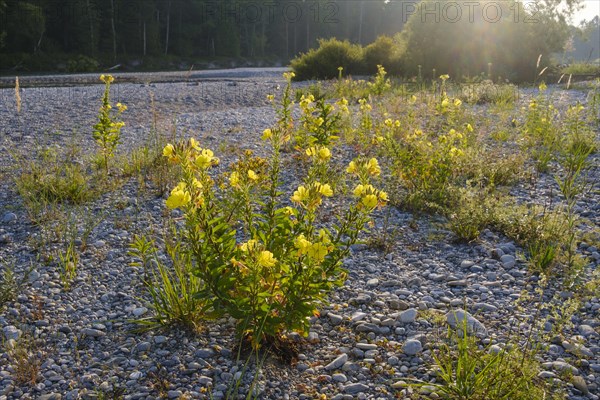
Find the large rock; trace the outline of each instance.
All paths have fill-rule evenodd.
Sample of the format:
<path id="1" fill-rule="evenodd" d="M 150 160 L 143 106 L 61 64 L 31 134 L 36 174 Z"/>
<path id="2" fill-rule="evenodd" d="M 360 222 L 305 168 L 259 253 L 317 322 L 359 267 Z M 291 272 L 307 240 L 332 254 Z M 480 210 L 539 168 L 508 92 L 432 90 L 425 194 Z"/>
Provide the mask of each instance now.
<path id="1" fill-rule="evenodd" d="M 457 329 L 462 330 L 464 325 L 466 320 L 467 332 L 469 333 L 473 333 L 479 336 L 487 336 L 487 330 L 484 325 L 469 313 L 463 310 L 451 310 L 446 314 L 446 318 L 447 322 L 453 329 Z"/>

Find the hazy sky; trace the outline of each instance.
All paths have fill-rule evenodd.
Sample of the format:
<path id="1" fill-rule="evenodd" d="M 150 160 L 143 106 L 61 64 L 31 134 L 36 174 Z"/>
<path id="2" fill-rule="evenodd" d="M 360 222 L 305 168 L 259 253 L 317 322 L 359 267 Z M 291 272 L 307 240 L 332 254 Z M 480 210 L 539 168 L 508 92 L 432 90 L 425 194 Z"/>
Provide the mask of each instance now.
<path id="1" fill-rule="evenodd" d="M 585 19 L 589 22 L 595 16 L 600 14 L 600 0 L 584 0 L 581 4 L 585 7 L 576 13 L 573 17 L 573 21 L 575 25 L 578 25 L 581 20 Z"/>

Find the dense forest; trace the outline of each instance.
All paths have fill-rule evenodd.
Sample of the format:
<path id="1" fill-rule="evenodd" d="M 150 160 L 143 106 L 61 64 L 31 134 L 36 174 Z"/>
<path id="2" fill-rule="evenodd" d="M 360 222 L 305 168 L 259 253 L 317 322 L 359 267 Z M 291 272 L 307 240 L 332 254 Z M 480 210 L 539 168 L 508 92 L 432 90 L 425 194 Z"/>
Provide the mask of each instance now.
<path id="1" fill-rule="evenodd" d="M 177 69 L 179 61 L 218 60 L 241 59 L 285 64 L 296 55 L 317 46 L 319 38 L 333 37 L 363 45 L 371 43 L 380 35 L 392 36 L 402 30 L 417 5 L 418 0 L 164 0 L 0 0 L 0 70 L 55 70 L 78 71 L 93 70 L 122 63 L 124 68 L 165 68 L 165 60 Z M 574 4 L 578 0 L 544 0 L 547 9 L 555 8 L 558 3 Z"/>
<path id="2" fill-rule="evenodd" d="M 46 53 L 80 55 L 116 61 L 121 56 L 159 56 L 172 55 L 184 57 L 222 57 L 273 58 L 285 60 L 316 45 L 318 38 L 333 36 L 365 44 L 373 41 L 378 35 L 395 33 L 402 29 L 404 3 L 379 1 L 326 1 L 320 0 L 300 1 L 272 0 L 40 0 L 0 0 L 3 36 L 1 52 L 6 54 L 25 53 Z"/>

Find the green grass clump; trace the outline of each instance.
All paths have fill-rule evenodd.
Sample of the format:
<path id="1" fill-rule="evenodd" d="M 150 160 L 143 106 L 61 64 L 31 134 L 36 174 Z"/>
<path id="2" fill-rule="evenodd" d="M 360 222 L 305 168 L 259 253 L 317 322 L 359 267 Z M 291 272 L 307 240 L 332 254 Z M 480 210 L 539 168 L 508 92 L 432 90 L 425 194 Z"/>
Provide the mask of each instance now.
<path id="1" fill-rule="evenodd" d="M 428 388 L 433 390 L 440 398 L 455 400 L 539 400 L 556 398 L 552 395 L 551 388 L 541 379 L 537 377 L 541 367 L 534 357 L 535 351 L 527 348 L 523 349 L 516 345 L 509 345 L 504 348 L 493 349 L 488 346 L 481 346 L 477 338 L 467 333 L 465 317 L 465 326 L 456 331 L 449 329 L 447 337 L 434 354 L 436 373 L 436 382 L 426 384 Z"/>
<path id="2" fill-rule="evenodd" d="M 513 104 L 518 98 L 518 89 L 515 85 L 507 84 L 497 84 L 489 80 L 485 80 L 478 83 L 466 84 L 461 87 L 461 93 L 460 98 L 464 101 L 470 104 L 484 104 L 488 103 L 500 105 L 504 105 Z"/>
<path id="3" fill-rule="evenodd" d="M 173 240 L 168 240 L 166 244 L 166 251 L 170 261 L 167 265 L 158 255 L 157 249 L 151 240 L 143 236 L 136 236 L 130 247 L 129 255 L 137 260 L 131 264 L 143 268 L 144 274 L 144 283 L 150 298 L 150 306 L 154 313 L 151 317 L 137 321 L 144 329 L 149 329 L 179 325 L 187 329 L 194 331 L 198 330 L 203 315 L 202 310 L 204 302 L 194 295 L 203 288 L 202 280 L 194 274 L 192 261 L 189 253 L 182 251 L 182 240 L 176 233 Z"/>
<path id="4" fill-rule="evenodd" d="M 588 63 L 574 63 L 562 69 L 561 73 L 565 74 L 582 75 L 600 75 L 600 64 Z"/>
<path id="5" fill-rule="evenodd" d="M 16 161 L 15 165 L 18 170 L 14 176 L 16 190 L 24 201 L 26 207 L 34 219 L 51 204 L 67 203 L 76 205 L 84 203 L 94 198 L 97 194 L 95 187 L 95 177 L 89 174 L 82 162 L 77 161 L 73 152 L 61 152 L 53 147 L 40 149 L 38 157 L 30 158 L 25 155 L 19 155 L 15 156 Z"/>
<path id="6" fill-rule="evenodd" d="M 14 272 L 11 268 L 4 266 L 0 280 L 0 310 L 3 310 L 5 305 L 10 302 L 15 300 L 17 296 L 19 289 L 19 285 L 16 279 Z"/>

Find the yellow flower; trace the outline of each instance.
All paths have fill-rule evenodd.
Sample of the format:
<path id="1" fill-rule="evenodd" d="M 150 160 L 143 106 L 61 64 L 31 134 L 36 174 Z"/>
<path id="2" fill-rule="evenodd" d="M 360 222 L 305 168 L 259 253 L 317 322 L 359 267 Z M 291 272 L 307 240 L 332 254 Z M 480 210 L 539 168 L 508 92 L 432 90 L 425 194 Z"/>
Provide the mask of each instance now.
<path id="1" fill-rule="evenodd" d="M 191 197 L 190 193 L 185 190 L 186 184 L 182 182 L 177 185 L 177 187 L 172 190 L 170 195 L 166 202 L 167 207 L 171 209 L 177 208 L 183 206 L 191 201 Z"/>
<path id="2" fill-rule="evenodd" d="M 449 103 L 448 99 L 443 99 L 442 103 L 441 104 L 442 107 L 446 107 L 450 104 Z"/>
<path id="3" fill-rule="evenodd" d="M 323 195 L 323 196 L 330 197 L 333 195 L 333 191 L 329 184 L 325 184 L 323 185 L 319 185 L 319 193 Z"/>
<path id="4" fill-rule="evenodd" d="M 449 75 L 447 74 L 443 74 L 445 75 L 441 75 L 439 78 L 443 81 L 447 81 L 445 80 L 449 79 Z"/>
<path id="5" fill-rule="evenodd" d="M 381 171 L 378 162 L 376 158 L 372 158 L 368 161 L 367 166 L 368 173 L 374 176 L 378 176 L 379 175 Z"/>
<path id="6" fill-rule="evenodd" d="M 174 153 L 174 147 L 173 145 L 169 143 L 163 149 L 163 156 L 168 157 L 172 157 Z"/>
<path id="7" fill-rule="evenodd" d="M 388 194 L 384 191 L 380 191 L 378 195 L 380 200 L 386 202 L 390 199 L 388 199 Z"/>
<path id="8" fill-rule="evenodd" d="M 106 75 L 102 74 L 100 77 L 100 80 L 106 83 L 111 83 L 115 80 L 114 79 L 111 75 Z"/>
<path id="9" fill-rule="evenodd" d="M 273 253 L 269 252 L 271 251 L 264 250 L 260 252 L 260 253 L 257 260 L 258 264 L 263 267 L 272 267 L 276 264 L 277 260 L 275 259 Z"/>
<path id="10" fill-rule="evenodd" d="M 196 166 L 202 169 L 205 169 L 211 166 L 216 160 L 212 151 L 208 149 L 203 149 L 200 155 L 196 158 L 195 162 Z"/>
<path id="11" fill-rule="evenodd" d="M 473 132 L 473 128 L 471 124 L 469 122 L 466 127 L 467 131 L 469 132 Z M 513 121 L 515 121 L 514 118 Z"/>
<path id="12" fill-rule="evenodd" d="M 230 175 L 229 180 L 231 186 L 238 186 L 239 182 L 239 174 L 237 171 L 233 171 Z"/>
<path id="13" fill-rule="evenodd" d="M 319 231 L 319 240 L 324 243 L 327 244 L 331 243 L 330 237 L 328 231 L 325 229 L 321 228 Z"/>
<path id="14" fill-rule="evenodd" d="M 291 198 L 292 201 L 297 203 L 301 203 L 309 198 L 309 191 L 303 186 L 299 186 L 297 190 L 296 190 Z"/>
<path id="15" fill-rule="evenodd" d="M 539 90 L 541 91 L 545 91 L 547 88 L 546 84 L 544 83 L 546 82 L 542 82 L 539 86 Z"/>
<path id="16" fill-rule="evenodd" d="M 198 151 L 201 151 L 201 149 L 198 141 L 194 138 L 190 138 L 189 143 L 190 147 Z"/>
<path id="17" fill-rule="evenodd" d="M 290 80 L 294 78 L 297 75 L 293 72 L 287 72 L 283 74 L 283 76 L 286 80 Z"/>
<path id="18" fill-rule="evenodd" d="M 308 256 L 314 259 L 318 262 L 322 262 L 329 251 L 326 245 L 322 243 L 318 242 L 313 244 L 307 249 L 307 252 Z"/>
<path id="19" fill-rule="evenodd" d="M 377 196 L 373 194 L 369 194 L 365 196 L 364 196 L 361 201 L 364 206 L 368 209 L 371 209 L 378 205 L 378 201 Z"/>
<path id="20" fill-rule="evenodd" d="M 454 106 L 459 107 L 462 103 L 463 102 L 459 99 L 455 99 L 454 102 Z"/>
<path id="21" fill-rule="evenodd" d="M 315 123 L 318 128 L 319 127 L 324 123 L 324 119 L 321 117 L 320 117 L 315 120 Z"/>
<path id="22" fill-rule="evenodd" d="M 275 101 L 274 100 L 274 95 L 270 94 L 268 95 L 267 96 L 267 100 L 271 102 Z"/>
<path id="23" fill-rule="evenodd" d="M 331 153 L 329 149 L 325 147 L 323 147 L 318 151 L 318 155 L 321 160 L 326 161 L 330 159 L 331 155 Z"/>
<path id="24" fill-rule="evenodd" d="M 353 192 L 354 196 L 357 197 L 361 197 L 362 195 L 365 191 L 365 186 L 361 184 L 358 184 L 355 188 Z"/>
<path id="25" fill-rule="evenodd" d="M 258 180 L 258 176 L 252 169 L 248 170 L 247 174 L 250 180 L 254 181 Z"/>
<path id="26" fill-rule="evenodd" d="M 348 166 L 346 170 L 347 173 L 352 173 L 356 172 L 356 165 L 355 161 L 351 161 Z"/>
<path id="27" fill-rule="evenodd" d="M 127 110 L 127 106 L 122 104 L 123 103 L 117 103 L 116 105 L 119 110 L 119 112 L 125 112 L 123 111 Z"/>
<path id="28" fill-rule="evenodd" d="M 271 129 L 266 129 L 263 131 L 262 140 L 267 140 L 272 137 L 272 133 Z"/>
<path id="29" fill-rule="evenodd" d="M 307 155 L 312 157 L 313 156 L 317 154 L 317 148 L 315 147 L 311 147 L 307 148 L 306 151 L 305 151 Z"/>
<path id="30" fill-rule="evenodd" d="M 300 254 L 304 254 L 307 250 L 312 244 L 311 242 L 307 240 L 304 234 L 300 234 L 294 241 L 294 246 L 298 249 Z"/>
<path id="31" fill-rule="evenodd" d="M 196 178 L 193 178 L 193 179 L 192 183 L 195 188 L 201 189 L 203 186 L 201 182 Z"/>
<path id="32" fill-rule="evenodd" d="M 289 216 L 295 215 L 296 214 L 296 210 L 293 208 L 289 206 L 286 206 L 284 209 L 284 213 Z"/>
<path id="33" fill-rule="evenodd" d="M 257 246 L 258 242 L 256 240 L 252 239 L 247 242 L 242 244 L 240 247 L 240 249 L 244 252 L 248 252 L 254 250 Z"/>

